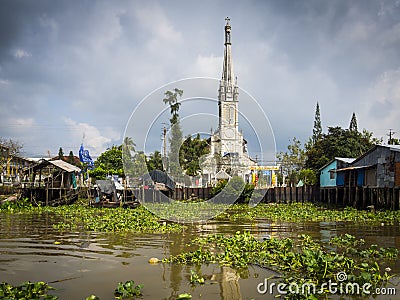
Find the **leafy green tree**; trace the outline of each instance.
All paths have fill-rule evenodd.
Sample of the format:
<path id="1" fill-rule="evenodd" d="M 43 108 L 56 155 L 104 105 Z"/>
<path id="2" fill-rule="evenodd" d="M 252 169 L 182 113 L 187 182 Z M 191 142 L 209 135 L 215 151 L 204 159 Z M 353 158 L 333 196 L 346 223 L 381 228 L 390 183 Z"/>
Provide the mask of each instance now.
<path id="1" fill-rule="evenodd" d="M 182 167 L 185 171 L 187 175 L 192 176 L 196 176 L 201 173 L 201 169 L 199 163 L 199 159 L 204 155 L 209 153 L 209 147 L 208 143 L 206 139 L 201 139 L 200 134 L 197 134 L 195 138 L 188 136 L 182 144 L 180 151 L 181 163 L 180 161 Z"/>
<path id="2" fill-rule="evenodd" d="M 288 145 L 286 152 L 280 152 L 277 154 L 277 158 L 281 166 L 283 174 L 287 176 L 288 184 L 293 185 L 297 183 L 299 175 L 300 170 L 304 167 L 306 160 L 306 155 L 305 151 L 302 147 L 301 142 L 294 137 L 291 144 Z"/>
<path id="3" fill-rule="evenodd" d="M 146 164 L 147 162 L 147 168 L 149 172 L 155 170 L 163 170 L 163 165 L 162 156 L 160 152 L 156 150 L 154 153 L 151 153 L 148 158 Z"/>
<path id="4" fill-rule="evenodd" d="M 90 171 L 90 175 L 98 179 L 104 179 L 108 175 L 115 175 L 124 176 L 124 172 L 122 158 L 122 145 L 118 146 L 113 145 L 111 148 L 109 148 L 99 156 L 95 162 L 95 170 Z"/>
<path id="5" fill-rule="evenodd" d="M 353 112 L 349 127 L 349 130 L 352 131 L 356 131 L 356 132 L 358 131 L 357 120 L 355 113 Z"/>
<path id="6" fill-rule="evenodd" d="M 343 129 L 340 127 L 328 127 L 328 133 L 323 135 L 322 139 L 306 151 L 307 158 L 305 166 L 316 171 L 320 169 L 324 165 L 335 157 L 342 157 L 355 158 L 361 155 L 371 148 L 375 144 L 379 143 L 379 140 L 372 138 L 372 134 L 365 129 L 361 132 L 347 129 Z"/>
<path id="7" fill-rule="evenodd" d="M 299 180 L 302 180 L 304 184 L 309 185 L 315 185 L 317 182 L 317 174 L 315 170 L 309 169 L 302 169 L 299 174 Z"/>

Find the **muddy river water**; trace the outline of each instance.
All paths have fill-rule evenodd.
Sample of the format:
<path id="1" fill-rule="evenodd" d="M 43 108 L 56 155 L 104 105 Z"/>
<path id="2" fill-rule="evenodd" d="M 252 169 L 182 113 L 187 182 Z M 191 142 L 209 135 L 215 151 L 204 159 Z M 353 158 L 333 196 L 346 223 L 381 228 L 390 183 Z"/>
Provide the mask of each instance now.
<path id="1" fill-rule="evenodd" d="M 192 238 L 214 233 L 232 234 L 239 230 L 247 230 L 260 239 L 271 237 L 286 237 L 295 238 L 300 234 L 304 233 L 324 242 L 337 235 L 349 233 L 379 246 L 400 248 L 400 226 L 374 226 L 329 222 L 301 223 L 273 223 L 263 220 L 246 223 L 210 221 L 206 224 L 189 226 L 184 232 L 176 234 L 145 234 L 59 231 L 51 227 L 54 221 L 52 215 L 1 215 L 0 226 L 0 282 L 7 282 L 16 286 L 25 281 L 46 281 L 57 290 L 50 293 L 62 299 L 84 299 L 93 293 L 101 299 L 114 299 L 113 292 L 119 282 L 134 280 L 136 284 L 143 284 L 142 299 L 176 299 L 180 293 L 190 293 L 194 299 L 274 299 L 273 295 L 259 293 L 256 288 L 264 279 L 274 275 L 272 271 L 255 266 L 251 266 L 246 270 L 239 273 L 228 267 L 221 267 L 217 265 L 185 266 L 159 263 L 154 265 L 147 263 L 150 257 L 162 258 L 177 254 L 186 249 L 186 245 Z M 192 287 L 190 283 L 190 270 L 200 273 L 206 278 L 206 284 Z M 400 299 L 400 287 L 397 287 L 397 296 L 380 296 L 376 299 Z M 398 261 L 391 266 L 393 272 L 400 273 L 400 262 Z"/>

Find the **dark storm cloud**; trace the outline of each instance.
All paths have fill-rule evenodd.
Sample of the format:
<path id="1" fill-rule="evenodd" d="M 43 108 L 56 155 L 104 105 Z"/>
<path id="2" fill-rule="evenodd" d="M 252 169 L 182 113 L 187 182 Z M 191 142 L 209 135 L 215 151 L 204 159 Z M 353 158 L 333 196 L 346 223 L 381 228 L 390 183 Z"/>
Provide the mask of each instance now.
<path id="1" fill-rule="evenodd" d="M 304 141 L 311 134 L 316 101 L 320 102 L 323 126 L 347 126 L 352 112 L 356 112 L 361 127 L 374 131 L 377 126 L 393 128 L 392 124 L 399 116 L 400 91 L 395 87 L 400 85 L 400 1 L 323 1 L 250 1 L 246 2 L 218 1 L 145 1 L 110 2 L 103 1 L 2 1 L 0 13 L 0 137 L 5 135 L 26 141 L 26 152 L 39 155 L 48 150 L 57 151 L 59 146 L 76 147 L 85 138 L 85 143 L 97 152 L 114 143 L 120 143 L 125 125 L 133 109 L 148 93 L 169 82 L 186 77 L 200 76 L 221 77 L 225 16 L 231 16 L 234 69 L 240 86 L 252 94 L 267 113 L 275 132 L 278 149 L 286 148 L 288 140 L 295 136 Z M 390 99 L 392 106 L 389 116 L 379 118 L 372 113 L 386 107 L 382 99 Z"/>

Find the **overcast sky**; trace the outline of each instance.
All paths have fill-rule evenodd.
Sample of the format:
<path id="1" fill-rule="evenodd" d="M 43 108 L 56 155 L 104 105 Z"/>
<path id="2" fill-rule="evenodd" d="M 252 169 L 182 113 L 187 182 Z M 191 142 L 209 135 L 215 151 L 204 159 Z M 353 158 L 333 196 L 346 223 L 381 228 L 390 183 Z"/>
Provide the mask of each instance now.
<path id="1" fill-rule="evenodd" d="M 25 156 L 47 156 L 47 151 L 56 156 L 60 145 L 66 154 L 71 150 L 76 154 L 82 141 L 94 157 L 113 144 L 121 144 L 126 125 L 133 110 L 151 92 L 170 82 L 184 78 L 199 77 L 221 78 L 222 67 L 225 17 L 231 17 L 233 64 L 240 87 L 252 95 L 262 107 L 268 117 L 275 135 L 277 150 L 285 150 L 290 140 L 295 136 L 304 143 L 312 133 L 316 102 L 320 104 L 322 125 L 325 132 L 328 126 L 349 127 L 352 112 L 356 113 L 359 129 L 365 128 L 386 141 L 389 127 L 395 130 L 400 138 L 400 1 L 320 1 L 118 1 L 11 1 L 0 1 L 0 136 L 21 141 Z"/>

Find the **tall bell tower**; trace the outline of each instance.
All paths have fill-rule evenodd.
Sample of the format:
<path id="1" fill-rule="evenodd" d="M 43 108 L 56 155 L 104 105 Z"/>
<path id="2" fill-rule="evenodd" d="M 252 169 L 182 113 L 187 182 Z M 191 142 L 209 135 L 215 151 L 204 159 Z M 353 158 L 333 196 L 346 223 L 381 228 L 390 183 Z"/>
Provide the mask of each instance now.
<path id="1" fill-rule="evenodd" d="M 239 129 L 239 97 L 237 79 L 234 75 L 232 62 L 231 35 L 231 30 L 230 19 L 226 17 L 225 31 L 224 52 L 222 76 L 219 83 L 218 96 L 219 121 L 217 131 L 211 133 L 210 140 L 210 152 L 201 163 L 203 172 L 207 176 L 209 182 L 215 182 L 221 174 L 221 172 L 225 172 L 231 176 L 239 176 L 244 179 L 248 178 L 251 171 L 250 167 L 257 165 L 256 161 L 248 156 L 246 144 L 247 143 Z"/>
<path id="2" fill-rule="evenodd" d="M 230 20 L 227 16 L 226 20 L 225 30 L 224 55 L 222 76 L 219 87 L 218 94 L 219 116 L 219 130 L 221 142 L 221 156 L 225 155 L 228 153 L 239 153 L 242 147 L 239 142 L 238 117 L 238 91 L 237 80 L 234 76 L 232 60 L 231 37 L 231 29 Z"/>

